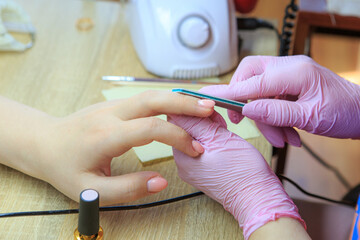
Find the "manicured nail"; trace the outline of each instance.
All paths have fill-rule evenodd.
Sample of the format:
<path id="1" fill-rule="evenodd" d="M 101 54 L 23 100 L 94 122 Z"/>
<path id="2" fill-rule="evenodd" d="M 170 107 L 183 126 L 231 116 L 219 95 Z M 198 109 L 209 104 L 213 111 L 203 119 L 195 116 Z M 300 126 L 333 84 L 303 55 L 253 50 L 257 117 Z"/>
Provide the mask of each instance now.
<path id="1" fill-rule="evenodd" d="M 202 147 L 200 143 L 194 140 L 192 142 L 193 149 L 197 152 L 201 154 L 204 152 L 204 148 Z"/>
<path id="2" fill-rule="evenodd" d="M 215 102 L 211 100 L 205 99 L 201 99 L 203 100 L 198 100 L 198 104 L 202 107 L 207 108 L 213 108 L 215 106 Z"/>
<path id="3" fill-rule="evenodd" d="M 152 193 L 156 193 L 161 191 L 166 187 L 168 183 L 167 183 L 166 179 L 165 179 L 161 177 L 157 176 L 158 177 L 151 178 L 147 183 L 147 188 L 148 192 Z"/>

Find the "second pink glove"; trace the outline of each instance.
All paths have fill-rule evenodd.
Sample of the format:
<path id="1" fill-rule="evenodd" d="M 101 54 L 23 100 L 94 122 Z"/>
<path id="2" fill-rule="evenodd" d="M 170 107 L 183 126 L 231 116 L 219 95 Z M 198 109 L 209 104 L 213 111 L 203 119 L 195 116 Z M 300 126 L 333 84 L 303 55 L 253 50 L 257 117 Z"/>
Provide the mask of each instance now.
<path id="1" fill-rule="evenodd" d="M 192 158 L 175 149 L 173 149 L 179 175 L 184 181 L 192 185 L 223 205 L 225 209 L 233 215 L 243 229 L 245 239 L 248 239 L 251 233 L 268 222 L 283 217 L 288 217 L 296 219 L 304 224 L 295 205 L 283 189 L 282 185 L 260 153 L 250 144 L 236 135 L 228 131 L 221 122 L 216 122 L 211 119 L 219 119 L 215 112 L 215 118 L 197 118 L 181 116 L 171 116 L 171 122 L 183 128 L 204 147 L 205 151 L 200 157 Z"/>

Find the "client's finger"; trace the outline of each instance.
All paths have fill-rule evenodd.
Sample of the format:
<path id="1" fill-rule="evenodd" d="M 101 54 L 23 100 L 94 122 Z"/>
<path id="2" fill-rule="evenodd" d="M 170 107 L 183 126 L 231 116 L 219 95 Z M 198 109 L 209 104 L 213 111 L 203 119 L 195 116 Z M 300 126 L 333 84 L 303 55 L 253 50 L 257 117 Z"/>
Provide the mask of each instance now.
<path id="1" fill-rule="evenodd" d="M 147 118 L 140 118 L 123 122 L 119 126 L 119 130 L 114 133 L 114 137 L 108 147 L 115 150 L 111 153 L 116 156 L 133 147 L 140 146 L 156 141 L 172 146 L 190 156 L 195 157 L 202 153 L 202 149 L 199 149 L 198 143 L 193 140 L 193 139 L 184 129 L 169 122 L 164 121 L 156 117 L 149 117 Z"/>
<path id="2" fill-rule="evenodd" d="M 106 176 L 98 176 L 90 175 L 86 177 L 86 188 L 92 188 L 98 191 L 100 195 L 100 205 L 110 205 L 127 202 L 133 201 L 150 195 L 161 191 L 166 188 L 168 184 L 166 180 L 158 173 L 154 172 L 137 172 L 119 176 L 108 177 Z"/>
<path id="3" fill-rule="evenodd" d="M 163 114 L 170 114 L 185 115 L 201 117 L 206 117 L 212 114 L 215 103 L 210 100 L 203 100 L 193 97 L 183 95 L 178 93 L 174 93 L 169 91 L 158 91 L 150 90 L 137 95 L 132 97 L 127 100 L 129 106 L 124 108 L 123 103 L 117 110 L 118 115 L 124 120 L 128 120 L 138 118 L 153 116 Z"/>

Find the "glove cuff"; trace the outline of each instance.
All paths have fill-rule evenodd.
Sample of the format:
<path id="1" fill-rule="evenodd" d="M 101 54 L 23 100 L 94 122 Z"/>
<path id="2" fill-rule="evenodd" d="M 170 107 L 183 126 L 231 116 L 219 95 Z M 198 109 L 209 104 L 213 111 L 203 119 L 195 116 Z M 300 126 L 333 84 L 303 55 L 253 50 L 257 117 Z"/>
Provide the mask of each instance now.
<path id="1" fill-rule="evenodd" d="M 257 181 L 253 179 L 249 181 L 255 183 L 245 188 L 233 188 L 229 195 L 228 194 L 223 203 L 225 209 L 231 213 L 238 221 L 241 228 L 243 228 L 243 233 L 246 240 L 247 240 L 254 231 L 267 223 L 283 217 L 289 217 L 298 220 L 304 227 L 306 230 L 306 226 L 304 221 L 299 214 L 296 206 L 286 192 L 279 180 L 274 174 L 269 172 L 267 176 L 263 176 L 262 180 Z"/>
<path id="2" fill-rule="evenodd" d="M 295 209 L 287 211 L 276 211 L 257 216 L 251 220 L 252 221 L 246 223 L 243 227 L 243 233 L 245 240 L 248 240 L 253 232 L 262 226 L 266 224 L 271 221 L 275 221 L 281 218 L 287 217 L 288 218 L 292 218 L 298 220 L 303 226 L 306 230 L 306 224 L 297 211 L 297 209 L 295 205 L 294 206 Z"/>

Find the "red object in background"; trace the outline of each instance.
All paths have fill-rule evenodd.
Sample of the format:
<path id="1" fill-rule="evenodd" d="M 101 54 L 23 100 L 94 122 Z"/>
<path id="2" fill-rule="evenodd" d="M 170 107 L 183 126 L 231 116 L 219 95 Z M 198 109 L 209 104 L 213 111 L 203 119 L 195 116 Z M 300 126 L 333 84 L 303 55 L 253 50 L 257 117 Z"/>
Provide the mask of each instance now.
<path id="1" fill-rule="evenodd" d="M 243 13 L 248 13 L 252 11 L 255 7 L 257 2 L 257 0 L 234 0 L 235 4 L 235 7 L 238 12 Z"/>

